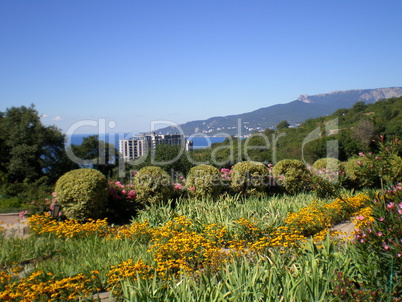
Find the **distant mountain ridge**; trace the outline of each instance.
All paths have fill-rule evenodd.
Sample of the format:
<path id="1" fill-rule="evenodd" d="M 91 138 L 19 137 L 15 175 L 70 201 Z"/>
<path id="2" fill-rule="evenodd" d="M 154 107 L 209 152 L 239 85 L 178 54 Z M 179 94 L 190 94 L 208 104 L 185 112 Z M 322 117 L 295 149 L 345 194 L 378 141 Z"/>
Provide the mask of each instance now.
<path id="1" fill-rule="evenodd" d="M 259 109 L 246 113 L 221 117 L 214 117 L 204 120 L 192 121 L 179 125 L 187 137 L 197 133 L 210 136 L 218 136 L 223 133 L 233 135 L 245 136 L 257 131 L 262 131 L 268 128 L 273 128 L 280 122 L 284 120 L 288 121 L 290 125 L 294 126 L 310 118 L 315 118 L 333 113 L 337 110 L 343 108 L 350 108 L 357 102 L 362 101 L 366 103 L 373 103 L 381 99 L 383 99 L 402 96 L 402 87 L 393 87 L 389 88 L 365 89 L 338 91 L 313 95 L 301 95 L 294 101 L 284 104 L 279 104 Z M 156 131 L 161 134 L 179 133 L 176 127 L 166 127 Z"/>

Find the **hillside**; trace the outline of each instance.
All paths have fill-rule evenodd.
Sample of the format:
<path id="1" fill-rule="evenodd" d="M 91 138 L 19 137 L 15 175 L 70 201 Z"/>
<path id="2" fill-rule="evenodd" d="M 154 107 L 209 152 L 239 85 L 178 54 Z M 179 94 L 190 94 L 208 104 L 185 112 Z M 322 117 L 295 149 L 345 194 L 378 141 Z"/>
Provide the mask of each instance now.
<path id="1" fill-rule="evenodd" d="M 222 166 L 230 166 L 240 160 L 252 160 L 269 163 L 276 162 L 282 159 L 303 159 L 312 163 L 317 159 L 327 156 L 329 141 L 335 141 L 339 159 L 344 160 L 361 152 L 375 151 L 375 145 L 371 141 L 380 135 L 384 135 L 388 140 L 395 137 L 402 138 L 402 97 L 378 101 L 372 104 L 365 104 L 362 100 L 349 109 L 340 109 L 330 115 L 313 119 L 309 119 L 294 128 L 284 128 L 279 131 L 268 129 L 262 132 L 253 134 L 248 138 L 242 140 L 231 138 L 220 144 L 213 144 L 211 148 L 202 150 L 194 150 L 193 159 L 197 161 L 202 161 L 212 158 L 211 164 Z"/>
<path id="2" fill-rule="evenodd" d="M 313 95 L 302 95 L 297 99 L 291 102 L 284 104 L 279 104 L 263 108 L 250 112 L 236 115 L 232 115 L 221 117 L 213 117 L 206 120 L 192 121 L 180 125 L 186 136 L 190 136 L 196 133 L 203 133 L 210 136 L 216 135 L 220 133 L 226 133 L 232 135 L 247 135 L 256 131 L 260 131 L 271 128 L 272 129 L 280 122 L 284 120 L 288 121 L 290 125 L 297 125 L 309 118 L 315 118 L 331 114 L 341 108 L 350 108 L 357 102 L 362 101 L 366 103 L 373 103 L 381 99 L 402 96 L 402 87 L 394 87 L 392 88 L 366 89 L 358 90 L 336 91 L 328 93 Z M 173 127 L 167 127 L 157 131 L 162 134 L 177 133 L 177 129 Z"/>

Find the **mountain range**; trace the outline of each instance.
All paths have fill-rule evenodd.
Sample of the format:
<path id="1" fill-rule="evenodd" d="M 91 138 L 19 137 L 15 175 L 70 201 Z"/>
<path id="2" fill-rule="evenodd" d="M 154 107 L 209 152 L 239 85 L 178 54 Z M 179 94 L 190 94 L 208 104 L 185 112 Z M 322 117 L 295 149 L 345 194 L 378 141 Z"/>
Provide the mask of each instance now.
<path id="1" fill-rule="evenodd" d="M 204 120 L 191 121 L 180 125 L 181 128 L 186 136 L 198 135 L 219 136 L 224 136 L 223 133 L 232 135 L 245 136 L 257 131 L 262 131 L 269 128 L 274 128 L 280 122 L 286 120 L 293 127 L 308 119 L 328 115 L 333 113 L 337 110 L 343 108 L 350 108 L 357 102 L 362 101 L 366 103 L 373 103 L 381 99 L 383 99 L 402 96 L 402 87 L 390 87 L 392 88 L 362 89 L 339 91 L 313 95 L 301 95 L 295 100 L 288 103 L 275 105 L 258 109 L 253 111 L 236 115 L 231 115 L 220 117 L 214 117 Z M 179 132 L 176 127 L 167 127 L 158 130 L 157 133 L 162 134 L 171 134 Z"/>

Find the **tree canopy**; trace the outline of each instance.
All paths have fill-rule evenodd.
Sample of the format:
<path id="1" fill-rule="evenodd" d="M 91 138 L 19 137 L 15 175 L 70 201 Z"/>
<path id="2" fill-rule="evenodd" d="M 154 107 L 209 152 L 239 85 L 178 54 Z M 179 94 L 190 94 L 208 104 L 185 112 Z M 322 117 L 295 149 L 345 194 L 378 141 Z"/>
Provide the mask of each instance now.
<path id="1" fill-rule="evenodd" d="M 6 177 L 9 182 L 32 182 L 41 177 L 47 176 L 50 182 L 55 180 L 61 175 L 74 167 L 74 163 L 68 160 L 64 148 L 65 136 L 54 126 L 47 126 L 43 125 L 37 112 L 33 104 L 29 107 L 24 106 L 18 107 L 12 107 L 0 113 L 0 170 Z"/>

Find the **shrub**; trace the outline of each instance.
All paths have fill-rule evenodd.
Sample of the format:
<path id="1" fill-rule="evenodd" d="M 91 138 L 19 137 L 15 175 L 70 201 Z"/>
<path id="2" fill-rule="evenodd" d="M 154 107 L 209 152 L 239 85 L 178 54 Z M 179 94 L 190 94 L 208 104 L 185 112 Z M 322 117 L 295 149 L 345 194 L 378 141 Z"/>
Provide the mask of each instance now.
<path id="1" fill-rule="evenodd" d="M 263 164 L 258 162 L 252 161 L 246 161 L 235 164 L 232 170 L 231 186 L 235 191 L 240 192 L 244 194 L 251 194 L 255 192 L 263 192 L 268 187 L 270 178 L 268 168 Z"/>
<path id="2" fill-rule="evenodd" d="M 136 200 L 136 193 L 134 189 L 133 190 L 134 185 L 123 184 L 119 181 L 108 181 L 109 196 L 108 201 L 106 208 L 106 216 L 109 222 L 114 223 L 122 224 L 123 223 L 128 223 L 131 218 L 135 216 L 138 206 Z"/>
<path id="3" fill-rule="evenodd" d="M 193 197 L 199 198 L 205 196 L 215 197 L 222 191 L 223 185 L 222 177 L 221 173 L 217 168 L 210 165 L 199 165 L 191 168 L 187 176 L 187 180 L 186 184 L 188 189 L 188 194 Z"/>
<path id="4" fill-rule="evenodd" d="M 365 187 L 369 187 L 378 186 L 379 182 L 377 175 L 373 171 L 374 167 L 370 161 L 367 157 L 352 157 L 347 161 L 345 165 L 345 169 L 347 180 L 347 184 L 349 187 L 359 189 Z"/>
<path id="5" fill-rule="evenodd" d="M 73 170 L 60 177 L 56 183 L 55 191 L 58 201 L 62 206 L 63 214 L 69 219 L 75 219 L 79 221 L 84 221 L 90 219 L 97 219 L 101 217 L 104 211 L 108 197 L 108 189 L 106 177 L 100 172 L 96 170 L 83 168 L 81 169 Z"/>
<path id="6" fill-rule="evenodd" d="M 402 210 L 402 183 L 385 193 L 381 193 L 373 198 L 370 206 L 360 211 L 359 215 L 355 217 L 356 228 L 354 240 L 352 242 L 352 249 L 359 273 L 363 275 L 370 285 L 376 288 L 382 288 L 384 292 L 388 293 L 389 297 L 388 301 L 392 301 L 390 295 L 400 297 L 402 290 L 402 251 L 401 238 L 402 222 L 401 218 Z"/>
<path id="7" fill-rule="evenodd" d="M 171 178 L 169 174 L 159 167 L 152 166 L 148 166 L 143 168 L 139 170 L 134 179 L 134 186 L 137 196 L 136 200 L 140 203 L 145 204 L 159 203 L 158 202 L 166 201 L 172 196 L 173 192 L 173 187 Z"/>
<path id="8" fill-rule="evenodd" d="M 402 173 L 402 160 L 398 155 L 398 150 L 401 143 L 397 138 L 391 141 L 385 142 L 384 137 L 380 136 L 380 139 L 377 143 L 378 152 L 374 154 L 370 152 L 366 154 L 360 151 L 358 159 L 354 158 L 349 160 L 346 167 L 349 180 L 351 184 L 358 188 L 363 187 L 381 186 L 383 188 L 386 186 L 390 187 L 400 180 Z"/>
<path id="9" fill-rule="evenodd" d="M 317 193 L 318 197 L 324 197 L 337 196 L 342 188 L 342 186 L 345 180 L 345 170 L 343 164 L 338 159 L 334 158 L 323 158 L 316 161 L 313 166 L 307 168 L 313 173 L 311 176 L 311 185 L 313 190 Z"/>
<path id="10" fill-rule="evenodd" d="M 313 164 L 313 168 L 317 170 L 317 171 L 321 170 L 321 171 L 325 170 L 327 174 L 328 173 L 340 173 L 345 170 L 344 169 L 342 162 L 335 158 L 322 158 L 318 160 Z"/>
<path id="11" fill-rule="evenodd" d="M 272 169 L 272 173 L 278 183 L 283 186 L 286 192 L 290 194 L 295 194 L 306 190 L 310 190 L 311 186 L 310 180 L 311 178 L 311 174 L 302 161 L 296 160 L 285 159 L 278 162 Z"/>

